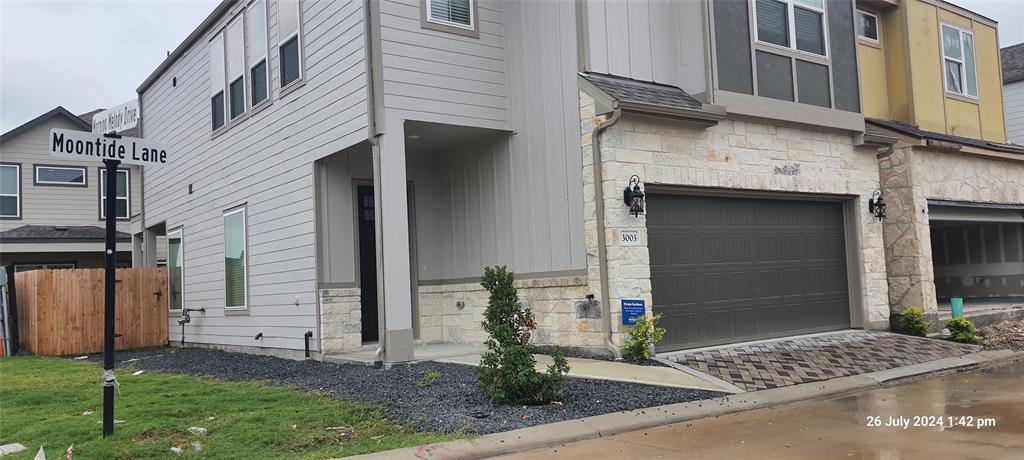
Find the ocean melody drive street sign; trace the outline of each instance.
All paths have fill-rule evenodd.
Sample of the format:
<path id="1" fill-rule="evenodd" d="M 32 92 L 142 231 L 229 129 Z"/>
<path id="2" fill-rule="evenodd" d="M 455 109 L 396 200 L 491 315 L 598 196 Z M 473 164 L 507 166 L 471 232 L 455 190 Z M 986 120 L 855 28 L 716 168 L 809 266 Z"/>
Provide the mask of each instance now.
<path id="1" fill-rule="evenodd" d="M 92 123 L 92 131 L 95 133 L 109 133 L 113 132 L 118 133 L 136 127 L 138 124 L 140 112 L 137 99 L 130 101 L 97 113 L 93 116 Z"/>
<path id="2" fill-rule="evenodd" d="M 103 160 L 116 160 L 124 164 L 130 164 L 146 166 L 166 165 L 169 160 L 169 155 L 167 147 L 159 143 L 137 138 L 115 136 L 109 137 L 102 134 L 81 131 L 60 129 L 51 129 L 48 145 L 50 156 L 85 161 L 93 160 L 101 164 Z"/>

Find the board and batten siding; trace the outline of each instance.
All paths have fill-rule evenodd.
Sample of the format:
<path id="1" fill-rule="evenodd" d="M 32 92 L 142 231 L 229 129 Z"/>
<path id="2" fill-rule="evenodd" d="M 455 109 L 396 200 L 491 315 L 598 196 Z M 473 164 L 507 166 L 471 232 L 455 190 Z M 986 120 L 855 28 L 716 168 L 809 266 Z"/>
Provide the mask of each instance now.
<path id="1" fill-rule="evenodd" d="M 81 128 L 64 117 L 57 115 L 3 142 L 0 146 L 0 162 L 20 163 L 22 212 L 22 219 L 0 219 L 0 232 L 26 225 L 91 226 L 103 228 L 106 222 L 100 219 L 99 168 L 104 165 L 98 161 L 77 161 L 49 156 L 50 129 L 80 130 Z M 87 187 L 43 185 L 34 185 L 35 164 L 83 167 L 87 169 Z M 122 165 L 120 169 L 128 169 L 130 178 L 130 216 L 141 212 L 142 194 L 141 175 L 137 166 Z M 118 231 L 130 232 L 130 224 L 127 219 L 118 222 Z"/>
<path id="2" fill-rule="evenodd" d="M 421 24 L 421 0 L 379 0 L 383 94 L 384 105 L 390 116 L 405 119 L 497 129 L 509 129 L 509 111 L 505 29 L 501 2 L 494 0 L 477 0 L 477 9 L 480 34 L 478 38 L 423 28 Z"/>
<path id="3" fill-rule="evenodd" d="M 583 239 L 582 167 L 578 102 L 575 5 L 571 2 L 525 2 L 511 1 L 502 3 L 508 44 L 509 92 L 514 101 L 511 121 L 517 130 L 511 134 L 500 134 L 427 157 L 412 159 L 414 174 L 418 276 L 421 281 L 456 280 L 480 276 L 486 265 L 505 264 L 519 274 L 544 273 L 586 269 L 586 256 Z"/>
<path id="4" fill-rule="evenodd" d="M 649 0 L 582 0 L 582 11 L 586 22 L 587 50 L 587 71 L 615 75 L 643 81 L 652 81 L 679 87 L 692 94 L 699 94 L 705 91 L 705 67 L 702 7 L 699 1 Z"/>
<path id="5" fill-rule="evenodd" d="M 150 226 L 164 222 L 168 230 L 184 229 L 184 303 L 189 308 L 206 308 L 205 314 L 196 314 L 186 329 L 187 342 L 300 350 L 304 347 L 303 333 L 316 331 L 316 268 L 313 161 L 366 139 L 367 121 L 364 2 L 356 0 L 344 2 L 306 1 L 301 2 L 303 80 L 300 86 L 281 94 L 279 81 L 277 1 L 268 0 L 270 104 L 227 126 L 224 131 L 212 136 L 209 94 L 210 83 L 208 41 L 234 15 L 228 14 L 201 37 L 141 94 L 145 137 L 165 142 L 175 154 L 168 166 L 145 170 L 146 202 L 145 225 Z M 225 312 L 222 212 L 245 203 L 247 207 L 247 243 L 248 309 L 245 313 Z M 180 340 L 180 328 L 171 318 L 170 340 Z M 265 335 L 258 344 L 252 337 L 259 331 Z"/>
<path id="6" fill-rule="evenodd" d="M 1024 144 L 1024 81 L 1017 81 L 1003 86 L 1004 107 L 1007 133 L 1007 141 L 1011 143 Z"/>

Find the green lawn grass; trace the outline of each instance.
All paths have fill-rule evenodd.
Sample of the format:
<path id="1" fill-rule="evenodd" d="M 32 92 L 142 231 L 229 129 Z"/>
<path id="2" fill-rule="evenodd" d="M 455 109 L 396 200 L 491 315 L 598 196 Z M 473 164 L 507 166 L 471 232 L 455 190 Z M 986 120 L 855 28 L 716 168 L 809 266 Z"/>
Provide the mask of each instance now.
<path id="1" fill-rule="evenodd" d="M 31 458 L 42 445 L 49 458 L 64 458 L 64 451 L 73 443 L 75 459 L 180 458 L 325 458 L 359 454 L 452 439 L 457 436 L 422 433 L 387 420 L 379 407 L 337 400 L 303 390 L 267 386 L 256 383 L 233 383 L 214 380 L 146 372 L 135 377 L 127 367 L 117 370 L 122 392 L 116 397 L 115 418 L 124 422 L 115 426 L 115 435 L 107 439 L 101 437 L 102 403 L 102 369 L 95 364 L 58 358 L 20 356 L 0 359 L 0 444 L 19 442 L 29 449 L 11 458 Z M 201 436 L 187 432 L 193 426 L 208 428 L 207 435 Z M 195 453 L 192 442 L 201 442 L 202 452 Z M 177 455 L 169 449 L 174 445 L 185 451 Z M 95 410 L 94 415 L 82 416 L 86 410 Z M 333 430 L 328 427 L 346 427 Z"/>

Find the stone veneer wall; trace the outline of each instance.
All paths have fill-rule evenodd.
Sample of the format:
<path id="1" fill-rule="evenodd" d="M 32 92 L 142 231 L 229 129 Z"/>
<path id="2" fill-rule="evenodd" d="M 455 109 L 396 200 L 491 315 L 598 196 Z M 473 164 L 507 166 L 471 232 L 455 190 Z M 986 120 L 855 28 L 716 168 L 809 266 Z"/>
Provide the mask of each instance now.
<path id="1" fill-rule="evenodd" d="M 877 150 L 871 147 L 854 147 L 852 134 L 784 126 L 739 119 L 728 119 L 708 128 L 688 126 L 677 121 L 624 114 L 619 121 L 603 132 L 601 142 L 604 203 L 614 341 L 621 344 L 625 334 L 622 330 L 620 300 L 624 298 L 642 298 L 651 306 L 652 299 L 645 217 L 630 217 L 622 201 L 622 191 L 630 175 L 637 174 L 645 184 L 673 185 L 748 190 L 848 195 L 856 198 L 857 226 L 846 230 L 857 232 L 860 240 L 862 316 L 863 327 L 888 329 L 889 304 L 881 224 L 867 213 L 867 201 L 879 185 Z M 588 257 L 588 281 L 594 294 L 599 292 L 593 161 L 591 139 L 598 118 L 592 97 L 581 91 L 582 154 L 584 166 L 585 240 Z M 618 247 L 618 233 L 625 229 L 638 230 L 642 244 L 638 247 Z"/>
<path id="2" fill-rule="evenodd" d="M 945 151 L 923 147 L 906 147 L 897 149 L 879 160 L 881 178 L 888 209 L 884 232 L 889 278 L 889 293 L 894 313 L 909 307 L 921 307 L 932 316 L 937 312 L 927 199 L 981 203 L 1024 204 L 1024 161 L 1007 160 L 966 153 Z"/>
<path id="3" fill-rule="evenodd" d="M 515 283 L 522 303 L 534 311 L 537 323 L 532 343 L 536 345 L 554 345 L 564 347 L 598 347 L 602 344 L 601 319 L 593 317 L 593 310 L 586 301 L 588 290 L 586 277 L 582 276 L 525 279 L 517 279 Z M 461 283 L 457 284 L 425 285 L 419 287 L 420 342 L 482 343 L 487 337 L 481 325 L 489 294 L 479 283 Z"/>
<path id="4" fill-rule="evenodd" d="M 319 290 L 320 306 L 320 323 L 321 353 L 328 354 L 356 350 L 362 346 L 360 288 L 353 287 L 349 288 L 327 288 Z"/>

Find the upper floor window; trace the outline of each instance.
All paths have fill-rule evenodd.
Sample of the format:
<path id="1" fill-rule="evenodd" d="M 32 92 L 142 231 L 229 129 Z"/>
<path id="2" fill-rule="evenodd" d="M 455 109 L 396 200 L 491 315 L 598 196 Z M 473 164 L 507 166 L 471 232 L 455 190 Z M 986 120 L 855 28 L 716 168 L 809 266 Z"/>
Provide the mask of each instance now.
<path id="1" fill-rule="evenodd" d="M 824 15 L 824 0 L 755 0 L 755 24 L 756 40 L 763 43 L 789 48 L 804 52 L 826 56 L 826 45 Z"/>
<path id="2" fill-rule="evenodd" d="M 122 169 L 117 171 L 116 198 L 116 219 L 128 219 L 130 216 L 129 175 L 129 171 Z M 106 214 L 106 208 L 105 204 L 106 194 L 106 173 L 104 168 L 100 168 L 100 200 L 99 204 L 100 210 L 100 218 L 105 220 Z"/>
<path id="3" fill-rule="evenodd" d="M 251 104 L 255 107 L 269 97 L 269 84 L 267 60 L 268 49 L 266 0 L 257 0 L 250 4 L 247 14 L 248 26 L 248 38 L 250 84 L 251 88 Z"/>
<path id="4" fill-rule="evenodd" d="M 475 29 L 475 20 L 472 0 L 426 0 L 427 6 L 427 20 L 431 22 L 471 30 Z"/>
<path id="5" fill-rule="evenodd" d="M 86 167 L 75 167 L 47 166 L 35 165 L 35 185 L 53 185 L 76 186 L 83 187 L 87 185 L 86 172 Z"/>
<path id="6" fill-rule="evenodd" d="M 240 15 L 228 25 L 225 33 L 226 43 L 226 63 L 228 95 L 230 114 L 232 120 L 245 113 L 246 109 L 245 58 L 245 43 L 242 16 Z"/>
<path id="7" fill-rule="evenodd" d="M 878 15 L 860 10 L 856 10 L 856 32 L 858 37 L 875 43 L 879 43 Z"/>
<path id="8" fill-rule="evenodd" d="M 973 34 L 969 31 L 942 23 L 942 48 L 944 60 L 943 66 L 946 92 L 977 98 L 978 94 L 976 69 L 974 51 Z"/>
<path id="9" fill-rule="evenodd" d="M 21 218 L 21 199 L 20 195 L 21 187 L 21 172 L 19 164 L 0 164 L 0 217 L 5 218 Z"/>
<path id="10" fill-rule="evenodd" d="M 280 42 L 279 47 L 280 86 L 283 88 L 302 78 L 302 70 L 300 26 L 300 0 L 280 0 L 278 4 L 278 18 Z"/>
<path id="11" fill-rule="evenodd" d="M 224 59 L 225 55 L 224 38 L 222 34 L 218 34 L 210 43 L 209 47 L 210 67 L 210 79 L 211 85 L 210 96 L 212 111 L 212 129 L 216 130 L 224 126 L 225 122 L 225 72 Z"/>

